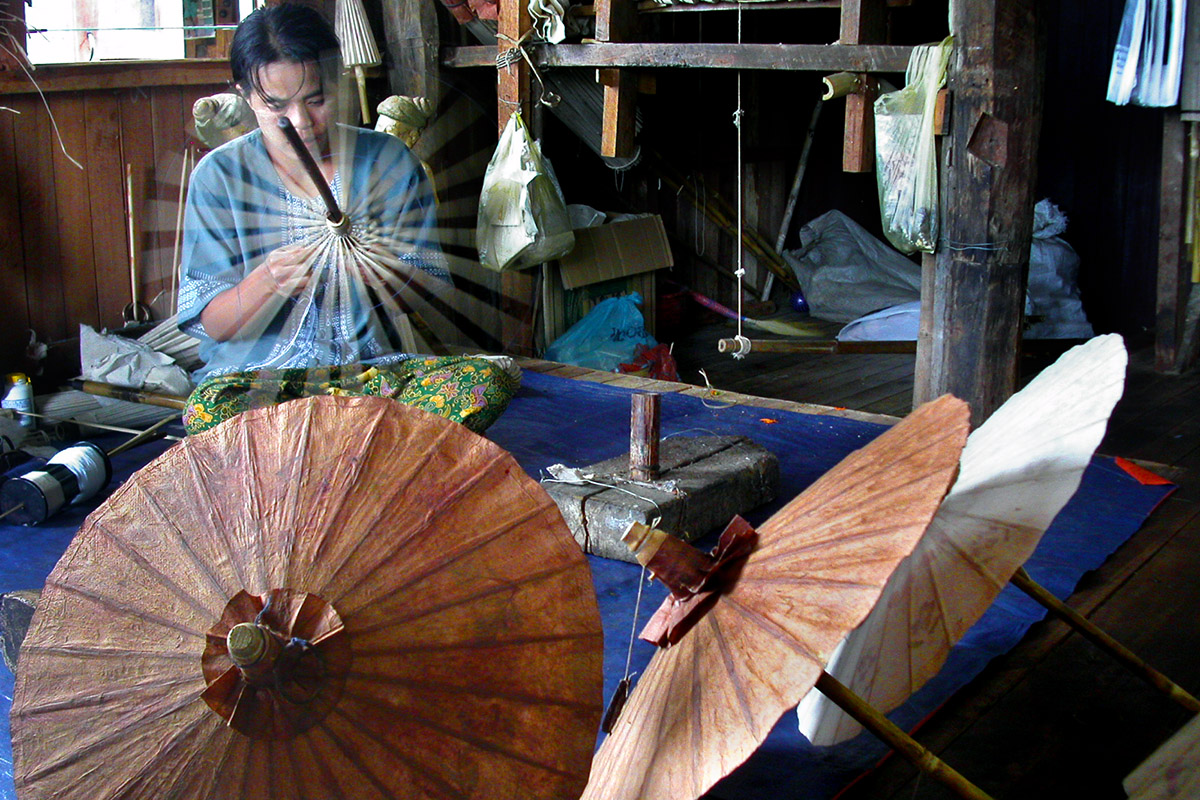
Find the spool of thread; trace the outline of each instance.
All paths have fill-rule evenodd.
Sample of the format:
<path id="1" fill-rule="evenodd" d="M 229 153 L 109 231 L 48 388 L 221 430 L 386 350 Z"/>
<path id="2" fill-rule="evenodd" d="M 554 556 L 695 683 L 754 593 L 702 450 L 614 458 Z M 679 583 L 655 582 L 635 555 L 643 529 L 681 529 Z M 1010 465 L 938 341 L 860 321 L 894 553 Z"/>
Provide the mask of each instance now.
<path id="1" fill-rule="evenodd" d="M 36 525 L 46 521 L 68 504 L 80 503 L 94 496 L 107 485 L 112 475 L 111 462 L 103 449 L 91 442 L 80 442 L 57 453 L 43 465 L 6 480 L 0 486 L 0 513 L 8 512 L 7 521 L 24 525 Z"/>

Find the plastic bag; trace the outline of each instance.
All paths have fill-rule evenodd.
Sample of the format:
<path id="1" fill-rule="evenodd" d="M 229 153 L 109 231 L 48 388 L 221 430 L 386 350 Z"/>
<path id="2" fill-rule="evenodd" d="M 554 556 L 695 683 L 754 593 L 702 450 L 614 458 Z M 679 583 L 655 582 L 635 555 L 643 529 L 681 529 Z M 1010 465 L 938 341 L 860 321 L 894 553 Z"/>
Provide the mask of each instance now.
<path id="1" fill-rule="evenodd" d="M 938 232 L 937 160 L 933 124 L 937 93 L 945 83 L 948 62 L 954 37 L 947 37 L 942 43 L 914 48 L 909 62 L 905 88 L 879 96 L 874 105 L 877 173 L 877 182 L 884 233 L 893 246 L 906 254 L 918 251 L 935 252 Z"/>
<path id="2" fill-rule="evenodd" d="M 592 310 L 548 347 L 544 356 L 548 360 L 606 371 L 616 371 L 622 363 L 633 362 L 639 345 L 650 349 L 658 344 L 646 329 L 644 319 L 639 308 L 643 300 L 638 292 L 633 293 L 601 301 Z"/>
<path id="3" fill-rule="evenodd" d="M 629 374 L 635 374 L 653 379 L 678 382 L 678 369 L 670 347 L 665 344 L 659 344 L 652 347 L 638 344 L 633 362 L 620 364 L 617 371 Z"/>
<path id="4" fill-rule="evenodd" d="M 839 322 L 848 322 L 880 309 L 919 299 L 921 284 L 920 267 L 871 234 L 843 213 L 833 210 L 803 225 L 799 233 L 802 245 L 799 251 L 788 251 L 783 254 L 798 279 L 813 316 Z"/>
<path id="5" fill-rule="evenodd" d="M 476 233 L 476 242 L 481 264 L 495 271 L 501 271 L 536 265 L 569 254 L 575 243 L 562 192 L 549 165 L 517 112 L 510 118 L 486 171 L 480 201 Z"/>
<path id="6" fill-rule="evenodd" d="M 1048 199 L 1043 199 L 1035 206 L 1033 235 L 1031 245 L 1025 309 L 1026 325 L 1023 335 L 1025 339 L 1092 338 L 1094 331 L 1084 311 L 1077 282 L 1080 259 L 1072 246 L 1059 236 L 1067 228 L 1067 216 Z"/>

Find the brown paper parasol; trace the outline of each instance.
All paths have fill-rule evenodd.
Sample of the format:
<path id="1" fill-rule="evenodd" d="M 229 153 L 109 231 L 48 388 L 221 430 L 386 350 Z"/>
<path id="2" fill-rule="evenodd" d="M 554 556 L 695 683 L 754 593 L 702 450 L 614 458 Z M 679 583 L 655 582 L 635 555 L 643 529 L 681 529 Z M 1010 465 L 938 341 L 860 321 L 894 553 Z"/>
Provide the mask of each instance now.
<path id="1" fill-rule="evenodd" d="M 50 576 L 22 652 L 12 715 L 16 785 L 22 798 L 306 798 L 575 797 L 583 787 L 600 716 L 601 630 L 589 569 L 551 499 L 503 450 L 456 423 L 380 398 L 325 396 L 252 411 L 176 446 L 133 477 L 89 518 Z M 257 621 L 272 631 L 263 641 L 276 669 L 234 667 L 229 651 Z"/>
<path id="2" fill-rule="evenodd" d="M 815 683 L 835 646 L 869 611 L 893 568 L 913 549 L 954 478 L 968 427 L 968 407 L 956 398 L 946 397 L 924 406 L 864 448 L 852 454 L 757 529 L 757 543 L 730 585 L 722 586 L 709 610 L 673 645 L 656 653 L 616 724 L 597 754 L 584 798 L 599 800 L 685 800 L 698 797 L 751 755 L 783 713 L 794 706 Z"/>
<path id="3" fill-rule="evenodd" d="M 1048 527 L 1077 490 L 1084 471 L 1103 437 L 1110 414 L 1123 391 L 1127 356 L 1121 337 L 1112 333 L 1071 349 L 1008 401 L 972 433 L 963 452 L 959 477 L 938 511 L 926 536 L 895 572 L 868 618 L 846 638 L 827 670 L 874 707 L 885 712 L 895 709 L 941 669 L 952 647 L 983 614 L 1036 547 Z M 861 731 L 860 726 L 816 690 L 799 705 L 800 730 L 815 744 L 826 745 L 846 740 Z"/>

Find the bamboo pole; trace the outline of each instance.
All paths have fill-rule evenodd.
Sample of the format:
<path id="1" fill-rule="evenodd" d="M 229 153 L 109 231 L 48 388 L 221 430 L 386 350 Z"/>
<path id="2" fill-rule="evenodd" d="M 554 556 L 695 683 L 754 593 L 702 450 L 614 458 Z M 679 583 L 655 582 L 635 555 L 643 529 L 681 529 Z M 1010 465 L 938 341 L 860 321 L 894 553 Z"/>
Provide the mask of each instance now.
<path id="1" fill-rule="evenodd" d="M 166 425 L 176 419 L 174 416 L 167 416 L 155 423 L 145 430 L 138 433 L 123 443 L 108 451 L 107 455 L 114 456 L 129 449 L 153 438 L 158 431 Z M 178 441 L 178 437 L 168 437 L 162 434 L 162 438 L 168 438 Z"/>
<path id="2" fill-rule="evenodd" d="M 51 422 L 73 424 L 78 426 L 123 433 L 133 434 L 138 437 L 147 431 L 142 430 L 82 420 L 75 418 L 59 418 L 38 413 L 25 411 L 17 409 L 8 409 L 14 413 L 39 419 L 43 419 Z M 165 434 L 162 438 L 174 441 L 183 441 L 180 437 Z M 167 421 L 175 418 L 168 417 Z M 156 429 L 158 424 L 151 428 Z"/>
<path id="3" fill-rule="evenodd" d="M 966 800 L 991 800 L 990 796 L 951 767 L 893 723 L 883 714 L 868 704 L 864 700 L 827 672 L 823 671 L 815 684 L 816 688 L 836 703 L 839 707 L 882 740 L 922 772 L 940 781 L 960 797 Z"/>
<path id="4" fill-rule="evenodd" d="M 112 398 L 132 402 L 182 410 L 187 407 L 187 398 L 178 396 L 117 386 L 102 382 L 76 379 L 71 381 L 72 388 L 92 395 Z"/>
<path id="5" fill-rule="evenodd" d="M 777 339 L 755 340 L 719 339 L 718 344 L 718 351 L 722 353 L 734 353 L 742 355 L 753 352 L 832 354 L 915 354 L 916 345 L 915 341 L 904 340 L 890 341 L 858 341 L 844 342 L 833 339 Z"/>
<path id="6" fill-rule="evenodd" d="M 1065 604 L 1030 577 L 1022 566 L 1011 578 L 1011 582 L 1036 601 L 1113 657 L 1134 674 L 1141 678 L 1194 714 L 1200 713 L 1200 702 L 1195 697 L 1144 661 L 1085 617 Z"/>
<path id="7" fill-rule="evenodd" d="M 863 82 L 861 73 L 840 72 L 824 77 L 822 81 L 825 87 L 821 100 L 826 101 L 862 91 Z"/>

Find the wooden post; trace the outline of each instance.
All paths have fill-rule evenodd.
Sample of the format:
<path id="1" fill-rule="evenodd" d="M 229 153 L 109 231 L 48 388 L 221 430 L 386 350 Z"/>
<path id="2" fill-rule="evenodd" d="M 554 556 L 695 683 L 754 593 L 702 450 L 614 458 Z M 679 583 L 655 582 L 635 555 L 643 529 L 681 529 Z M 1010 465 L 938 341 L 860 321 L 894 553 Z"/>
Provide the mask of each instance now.
<path id="1" fill-rule="evenodd" d="M 1184 241 L 1186 224 L 1185 199 L 1185 156 L 1187 147 L 1185 126 L 1177 109 L 1166 109 L 1164 113 L 1160 192 L 1160 224 L 1158 240 L 1158 264 L 1155 339 L 1155 366 L 1158 371 L 1176 371 L 1183 339 L 1188 293 L 1191 287 L 1191 275 Z"/>
<path id="2" fill-rule="evenodd" d="M 629 461 L 631 479 L 639 481 L 654 481 L 659 477 L 660 411 L 661 395 L 657 393 L 644 392 L 631 395 L 632 404 Z"/>
<path id="3" fill-rule="evenodd" d="M 1041 112 L 1041 56 L 1036 27 L 1035 0 L 961 0 L 955 3 L 952 25 L 956 37 L 947 80 L 954 109 L 943 146 L 939 248 L 932 274 L 924 280 L 923 314 L 928 313 L 929 336 L 919 338 L 914 399 L 929 398 L 950 392 L 970 403 L 975 426 L 985 419 L 1015 391 L 1033 215 L 1037 141 Z"/>
<path id="4" fill-rule="evenodd" d="M 497 70 L 497 94 L 498 134 L 503 132 L 512 113 L 518 110 L 528 119 L 530 110 L 531 78 L 528 64 L 518 56 L 507 65 Z M 527 0 L 500 3 L 497 50 L 499 54 L 503 54 L 513 47 L 515 42 L 523 42 L 527 33 L 532 27 L 532 20 L 528 12 Z"/>
<path id="5" fill-rule="evenodd" d="M 635 122 L 638 81 L 636 72 L 625 69 L 602 69 L 597 71 L 597 79 L 603 86 L 603 113 L 601 154 L 606 157 L 626 158 L 632 156 L 634 149 Z M 595 4 L 596 14 L 596 40 L 603 42 L 618 42 L 629 41 L 633 36 L 636 25 L 636 4 L 630 0 L 597 0 Z"/>
<path id="6" fill-rule="evenodd" d="M 435 3 L 421 0 L 383 0 L 383 17 L 389 60 L 388 77 L 390 90 L 393 94 L 424 97 L 437 107 L 439 100 L 439 31 Z"/>
<path id="7" fill-rule="evenodd" d="M 845 129 L 843 152 L 843 170 L 847 172 L 870 172 L 874 170 L 875 155 L 873 105 L 878 92 L 877 83 L 874 77 L 867 74 L 858 74 L 860 89 L 846 96 Z M 872 44 L 883 43 L 886 37 L 886 0 L 842 0 L 839 43 L 843 45 Z"/>

